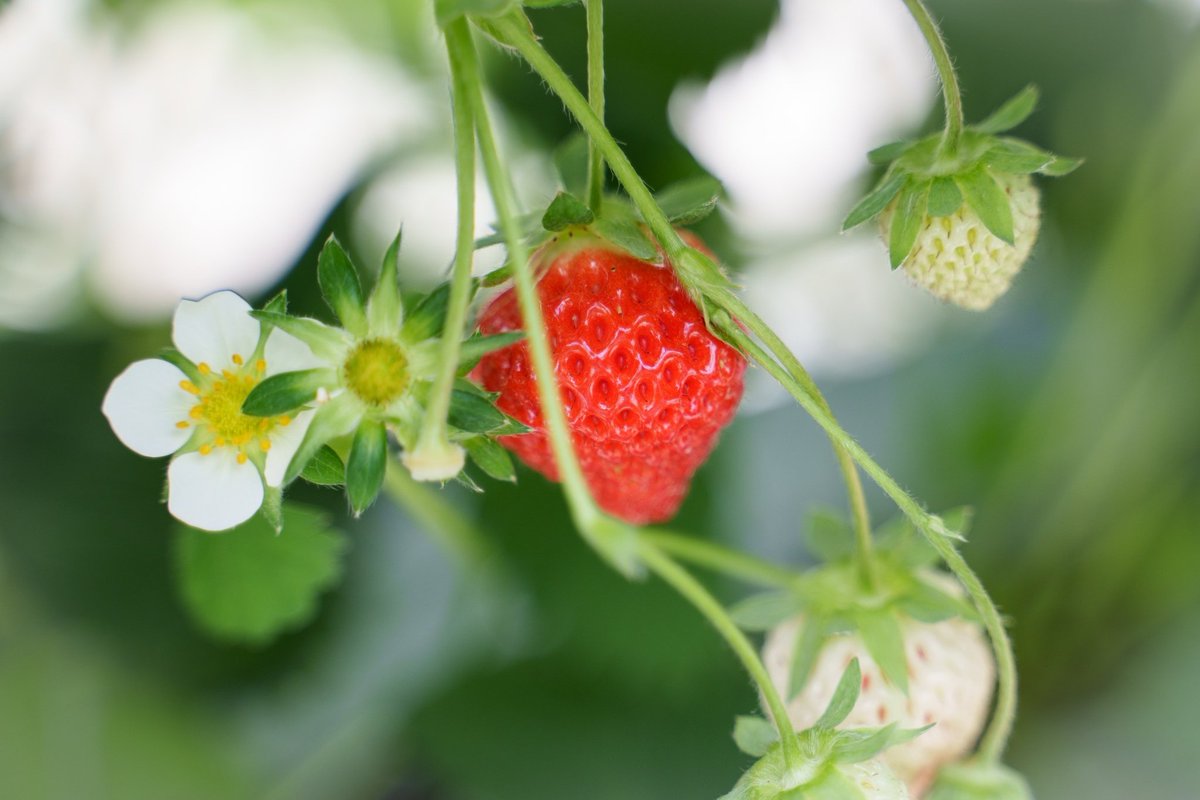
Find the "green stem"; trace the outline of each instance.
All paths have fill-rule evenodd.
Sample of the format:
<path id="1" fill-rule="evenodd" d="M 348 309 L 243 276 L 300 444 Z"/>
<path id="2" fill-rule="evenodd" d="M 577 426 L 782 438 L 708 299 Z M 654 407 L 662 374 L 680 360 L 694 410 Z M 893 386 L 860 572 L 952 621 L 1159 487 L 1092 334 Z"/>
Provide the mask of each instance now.
<path id="1" fill-rule="evenodd" d="M 599 150 L 671 260 L 677 267 L 692 251 L 674 228 L 617 142 L 574 84 L 557 63 L 541 46 L 520 12 L 494 20 L 478 22 L 495 38 L 518 51 L 566 106 Z M 733 314 L 766 342 L 770 348 L 796 372 L 795 376 L 824 407 L 829 414 L 828 405 L 814 383 L 783 342 L 725 286 L 726 281 L 717 281 L 710 286 L 707 295 L 718 306 Z M 872 588 L 875 584 L 869 517 L 860 477 L 850 457 L 842 451 L 835 440 L 833 444 L 846 485 L 854 518 L 859 557 L 860 574 L 865 587 Z"/>
<path id="2" fill-rule="evenodd" d="M 455 160 L 457 187 L 457 221 L 456 246 L 447 311 L 440 347 L 438 371 L 433 381 L 416 449 L 434 449 L 448 446 L 447 420 L 458 363 L 461 340 L 471 297 L 471 273 L 474 253 L 475 201 L 475 150 L 474 117 L 469 99 L 469 71 L 456 48 L 448 48 L 453 91 L 452 98 Z"/>
<path id="3" fill-rule="evenodd" d="M 945 129 L 940 149 L 947 155 L 953 155 L 956 151 L 964 126 L 964 116 L 960 89 L 951 58 L 944 39 L 936 23 L 922 0 L 904 0 L 905 4 L 917 23 L 927 43 L 937 69 L 942 85 L 945 108 Z"/>
<path id="4" fill-rule="evenodd" d="M 605 95 L 604 91 L 605 73 L 604 61 L 603 0 L 586 0 L 587 16 L 588 92 L 589 103 L 597 118 L 603 121 L 605 112 Z M 602 204 L 605 172 L 603 156 L 598 145 L 594 139 L 589 139 L 589 160 L 587 186 L 588 205 L 598 212 Z"/>
<path id="5" fill-rule="evenodd" d="M 641 534 L 642 538 L 658 547 L 661 551 L 711 570 L 764 586 L 785 588 L 795 584 L 798 576 L 794 571 L 715 543 L 666 530 L 656 529 L 642 529 Z"/>
<path id="6" fill-rule="evenodd" d="M 785 704 L 756 650 L 725 609 L 700 582 L 649 540 L 643 538 L 639 551 L 642 562 L 654 573 L 686 599 L 707 619 L 733 650 L 761 692 L 785 747 L 784 753 L 790 762 L 794 731 Z"/>
<path id="7" fill-rule="evenodd" d="M 593 499 L 576 457 L 560 397 L 540 304 L 529 261 L 529 254 L 520 231 L 513 190 L 498 149 L 483 96 L 480 71 L 469 27 L 464 18 L 447 25 L 446 38 L 451 60 L 462 64 L 463 85 L 454 87 L 466 96 L 459 99 L 472 108 L 482 161 L 508 252 L 537 386 L 542 414 L 560 477 L 575 525 L 586 536 L 592 535 L 602 516 Z"/>
<path id="8" fill-rule="evenodd" d="M 469 566 L 492 570 L 498 562 L 488 538 L 452 504 L 447 502 L 440 493 L 428 485 L 414 480 L 406 468 L 393 460 L 389 460 L 385 477 L 384 489 L 390 498 L 403 508 L 430 533 L 440 540 L 447 551 Z"/>
<path id="9" fill-rule="evenodd" d="M 915 499 L 901 488 L 821 406 L 787 370 L 772 358 L 728 317 L 714 319 L 727 339 L 734 342 L 776 379 L 827 433 L 839 443 L 894 502 L 930 543 L 970 595 L 988 633 L 998 666 L 997 702 L 990 724 L 980 743 L 979 754 L 985 762 L 997 762 L 1002 755 L 1015 718 L 1017 674 L 1010 639 L 998 610 L 978 578 L 948 538 L 948 532 L 941 520 L 925 511 Z"/>

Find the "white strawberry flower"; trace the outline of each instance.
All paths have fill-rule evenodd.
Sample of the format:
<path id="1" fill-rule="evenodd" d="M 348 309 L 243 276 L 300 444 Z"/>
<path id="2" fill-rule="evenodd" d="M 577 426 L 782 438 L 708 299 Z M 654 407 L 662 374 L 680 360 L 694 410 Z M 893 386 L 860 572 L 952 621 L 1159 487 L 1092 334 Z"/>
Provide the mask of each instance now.
<path id="1" fill-rule="evenodd" d="M 101 408 L 117 437 L 134 452 L 147 457 L 173 456 L 168 469 L 168 509 L 173 516 L 193 527 L 213 531 L 228 529 L 248 520 L 259 510 L 269 492 L 279 492 L 287 465 L 302 440 L 314 412 L 303 410 L 293 416 L 261 417 L 248 416 L 241 411 L 244 398 L 263 379 L 277 373 L 320 366 L 307 345 L 278 329 L 265 329 L 249 313 L 252 307 L 236 293 L 222 290 L 196 301 L 181 300 L 173 317 L 173 342 L 181 357 L 169 360 L 157 358 L 135 361 L 112 381 Z"/>

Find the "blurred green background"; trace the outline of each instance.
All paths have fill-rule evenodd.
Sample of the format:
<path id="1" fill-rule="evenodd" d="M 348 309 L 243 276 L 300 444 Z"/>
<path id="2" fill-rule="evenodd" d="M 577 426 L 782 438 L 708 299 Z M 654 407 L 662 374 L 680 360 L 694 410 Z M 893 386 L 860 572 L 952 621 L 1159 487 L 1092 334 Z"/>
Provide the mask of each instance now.
<path id="1" fill-rule="evenodd" d="M 344 578 L 309 625 L 262 648 L 223 644 L 199 631 L 182 608 L 173 576 L 173 524 L 158 499 L 165 464 L 138 458 L 115 441 L 98 409 L 109 380 L 127 363 L 166 344 L 168 310 L 131 317 L 92 297 L 94 252 L 79 248 L 77 272 L 34 301 L 4 283 L 10 323 L 0 330 L 0 798 L 383 798 L 409 800 L 716 798 L 747 764 L 730 740 L 733 716 L 753 710 L 757 698 L 729 652 L 685 604 L 656 583 L 630 584 L 608 571 L 573 534 L 557 489 L 525 470 L 518 486 L 488 484 L 480 497 L 450 487 L 445 496 L 486 531 L 502 581 L 465 567 L 403 509 L 384 502 L 353 523 L 334 493 L 301 488 L 296 499 L 329 509 L 350 540 Z M 946 0 L 934 3 L 962 75 L 969 117 L 979 118 L 1029 81 L 1043 88 L 1043 106 L 1019 135 L 1088 162 L 1072 177 L 1044 184 L 1043 238 L 1013 291 L 986 317 L 936 308 L 932 333 L 880 366 L 818 374 L 843 422 L 902 483 L 935 509 L 973 503 L 978 519 L 966 551 L 1011 619 L 1020 667 L 1022 708 L 1010 755 L 1043 800 L 1195 799 L 1200 656 L 1200 48 L 1195 4 L 1125 0 Z M 666 106 L 681 82 L 700 84 L 759 44 L 781 12 L 767 0 L 608 0 L 609 122 L 650 184 L 659 186 L 702 169 L 673 131 Z M 801 565 L 806 559 L 799 532 L 810 508 L 841 503 L 833 460 L 815 425 L 767 393 L 736 421 L 695 484 L 677 527 Z M 419 2 L 222 4 L 221 10 L 267 27 L 303 18 L 421 86 L 440 125 L 446 113 L 437 33 Z M 364 157 L 296 241 L 283 271 L 259 279 L 259 296 L 286 285 L 299 312 L 320 313 L 313 271 L 315 248 L 330 231 L 347 232 L 365 262 L 374 264 L 382 247 L 362 220 L 377 180 L 397 163 L 421 164 L 445 137 L 436 128 Z M 516 60 L 492 53 L 487 60 L 511 144 L 529 161 L 534 203 L 546 170 L 537 159 L 571 131 L 559 105 Z M 41 244 L 76 243 L 21 203 L 35 187 L 20 147 L 7 147 L 0 162 L 0 269 L 41 268 L 15 240 L 37 226 Z M 116 44 L 143 31 L 161 4 L 116 1 L 94 7 L 54 0 L 62 14 L 113 33 Z M 574 7 L 533 14 L 548 47 L 575 76 L 583 67 L 582 9 Z M 755 246 L 730 220 L 711 219 L 702 231 L 726 261 L 752 279 Z M 0 79 L 0 143 L 23 124 L 11 100 L 30 71 Z M 0 57 L 18 57 L 17 18 L 40 0 L 0 7 Z M 428 285 L 450 259 L 449 248 L 424 262 L 412 255 L 413 283 Z M 877 517 L 891 516 L 885 497 L 870 495 Z M 185 106 L 192 83 L 183 73 L 176 83 Z M 717 583 L 722 597 L 737 598 L 741 587 Z M 48 54 L 59 73 L 70 48 Z M 62 310 L 51 298 L 80 294 Z M 113 186 L 94 188 L 101 207 Z"/>

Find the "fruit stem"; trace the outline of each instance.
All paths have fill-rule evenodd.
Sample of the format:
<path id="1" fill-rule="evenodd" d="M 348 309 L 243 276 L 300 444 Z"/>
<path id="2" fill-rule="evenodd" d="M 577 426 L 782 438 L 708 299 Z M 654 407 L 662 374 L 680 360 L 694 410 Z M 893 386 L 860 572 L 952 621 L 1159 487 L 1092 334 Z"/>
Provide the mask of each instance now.
<path id="1" fill-rule="evenodd" d="M 464 80 L 453 88 L 467 95 L 462 99 L 472 108 L 481 158 L 508 252 L 537 386 L 542 414 L 574 524 L 594 544 L 595 532 L 603 516 L 595 504 L 575 454 L 566 419 L 563 411 L 540 304 L 530 266 L 528 249 L 522 239 L 511 184 L 498 149 L 483 96 L 480 70 L 470 29 L 464 18 L 448 24 L 445 31 L 451 62 L 459 64 Z"/>
<path id="2" fill-rule="evenodd" d="M 474 117 L 469 98 L 470 73 L 457 48 L 448 48 L 452 87 L 452 105 L 457 192 L 457 222 L 456 245 L 446 317 L 443 329 L 437 373 L 434 378 L 415 451 L 448 449 L 447 421 L 453 386 L 458 367 L 460 344 L 470 301 L 471 275 L 474 254 L 475 200 L 475 150 Z"/>
<path id="3" fill-rule="evenodd" d="M 795 584 L 799 576 L 794 571 L 709 541 L 663 529 L 642 529 L 641 536 L 664 552 L 697 565 L 762 586 L 786 588 Z"/>
<path id="4" fill-rule="evenodd" d="M 390 498 L 403 508 L 423 527 L 437 538 L 447 551 L 469 566 L 493 571 L 499 561 L 489 539 L 464 515 L 452 504 L 445 501 L 440 493 L 427 485 L 416 481 L 405 467 L 393 459 L 389 459 L 385 473 L 384 490 Z"/>
<path id="5" fill-rule="evenodd" d="M 950 55 L 943 37 L 935 21 L 922 0 L 903 0 L 918 25 L 928 45 L 939 75 L 943 91 L 945 110 L 945 131 L 939 148 L 941 153 L 947 156 L 955 155 L 964 126 L 964 118 L 960 88 Z"/>
<path id="6" fill-rule="evenodd" d="M 693 605 L 712 625 L 732 649 L 758 687 L 780 735 L 780 740 L 785 743 L 784 756 L 790 767 L 795 737 L 795 733 L 787 712 L 787 707 L 774 684 L 757 651 L 723 606 L 698 580 L 666 554 L 650 539 L 642 537 L 639 546 L 639 555 L 643 564 Z"/>
<path id="7" fill-rule="evenodd" d="M 605 80 L 603 14 L 603 0 L 586 0 L 587 26 L 588 98 L 590 106 L 598 119 L 603 122 L 605 111 L 605 99 L 604 86 Z M 604 159 L 598 143 L 589 136 L 589 158 L 587 184 L 587 204 L 598 214 L 602 206 L 605 173 Z"/>
<path id="8" fill-rule="evenodd" d="M 1017 676 L 1011 642 L 999 611 L 976 575 L 956 549 L 943 522 L 925 510 L 841 427 L 785 368 L 772 358 L 726 314 L 714 315 L 714 321 L 726 338 L 736 344 L 778 381 L 826 432 L 840 444 L 921 532 L 970 595 L 988 633 L 998 668 L 997 702 L 990 724 L 981 741 L 978 752 L 985 763 L 999 763 L 1015 719 Z"/>
<path id="9" fill-rule="evenodd" d="M 662 247 L 674 263 L 680 255 L 690 250 L 661 209 L 626 155 L 599 117 L 555 60 L 538 42 L 523 14 L 518 10 L 498 18 L 475 20 L 476 24 L 502 43 L 517 50 L 560 99 L 597 147 Z M 875 585 L 869 518 L 861 481 L 851 459 L 841 452 L 835 439 L 834 448 L 846 483 L 855 522 L 860 572 L 865 588 L 870 589 Z M 793 369 L 796 377 L 813 397 L 819 397 L 828 414 L 828 405 L 808 374 L 778 337 L 730 291 L 717 287 L 711 292 L 714 302 L 741 320 Z"/>

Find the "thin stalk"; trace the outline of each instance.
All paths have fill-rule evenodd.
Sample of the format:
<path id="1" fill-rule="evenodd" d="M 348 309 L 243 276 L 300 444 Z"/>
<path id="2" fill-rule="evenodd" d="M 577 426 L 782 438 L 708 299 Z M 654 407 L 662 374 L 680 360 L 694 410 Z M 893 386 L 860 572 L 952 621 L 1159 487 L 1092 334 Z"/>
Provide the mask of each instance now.
<path id="1" fill-rule="evenodd" d="M 639 551 L 642 562 L 654 573 L 686 599 L 706 618 L 733 650 L 761 692 L 785 747 L 784 753 L 790 762 L 794 730 L 787 712 L 787 707 L 775 686 L 757 651 L 724 608 L 699 581 L 651 542 L 643 539 Z"/>
<path id="2" fill-rule="evenodd" d="M 516 49 L 566 106 L 599 150 L 671 260 L 677 262 L 689 249 L 661 209 L 624 152 L 604 124 L 558 64 L 539 44 L 521 15 L 513 14 L 496 20 L 478 23 L 500 41 Z M 860 477 L 848 455 L 841 451 L 835 439 L 833 444 L 844 479 L 854 516 L 860 573 L 865 587 L 872 588 L 875 584 L 869 517 Z M 733 292 L 717 289 L 712 296 L 712 301 L 732 314 L 759 335 L 778 356 L 796 369 L 795 376 L 822 405 L 828 415 L 829 407 L 813 381 L 784 344 Z"/>
<path id="3" fill-rule="evenodd" d="M 997 703 L 992 718 L 980 744 L 979 755 L 986 763 L 999 762 L 1011 731 L 1016 711 L 1017 672 L 1010 639 L 998 610 L 978 578 L 947 537 L 947 531 L 942 521 L 926 512 L 915 499 L 901 488 L 836 422 L 787 370 L 772 358 L 754 341 L 727 317 L 719 322 L 722 333 L 737 344 L 757 363 L 769 372 L 831 437 L 835 438 L 921 532 L 969 594 L 989 635 L 998 667 Z"/>
<path id="4" fill-rule="evenodd" d="M 922 0 L 903 0 L 918 25 L 927 43 L 937 69 L 942 86 L 945 108 L 945 130 L 940 148 L 943 153 L 951 156 L 956 151 L 964 126 L 964 116 L 960 88 L 950 55 L 943 37 L 936 23 Z"/>
<path id="5" fill-rule="evenodd" d="M 447 502 L 440 492 L 412 478 L 407 468 L 389 458 L 385 475 L 384 490 L 393 501 L 406 510 L 424 528 L 438 539 L 449 553 L 471 567 L 492 569 L 499 563 L 489 539 L 464 515 L 452 504 Z"/>
<path id="6" fill-rule="evenodd" d="M 601 515 L 592 497 L 575 454 L 557 385 L 546 331 L 529 261 L 529 254 L 520 231 L 513 190 L 498 149 L 483 95 L 480 71 L 469 27 L 464 18 L 447 25 L 446 40 L 452 62 L 457 61 L 461 66 L 463 77 L 462 86 L 454 87 L 464 95 L 460 100 L 472 108 L 481 157 L 509 256 L 537 386 L 542 414 L 560 477 L 575 525 L 586 536 L 591 536 Z"/>
<path id="7" fill-rule="evenodd" d="M 763 586 L 785 588 L 795 584 L 799 576 L 794 571 L 712 542 L 662 529 L 642 529 L 641 537 L 665 553 L 713 571 Z"/>
<path id="8" fill-rule="evenodd" d="M 605 111 L 605 70 L 604 61 L 603 0 L 586 0 L 587 18 L 588 92 L 589 103 L 597 118 L 603 122 Z M 588 205 L 597 211 L 602 205 L 605 172 L 604 161 L 600 148 L 594 139 L 589 138 L 589 157 L 587 187 Z"/>
<path id="9" fill-rule="evenodd" d="M 428 452 L 450 447 L 447 432 L 447 420 L 458 363 L 461 341 L 470 300 L 471 274 L 474 253 L 475 201 L 475 148 L 474 117 L 469 98 L 467 67 L 454 49 L 450 48 L 450 68 L 453 91 L 452 100 L 454 144 L 457 190 L 457 221 L 456 246 L 446 318 L 441 339 L 437 374 L 433 380 L 416 450 Z"/>

